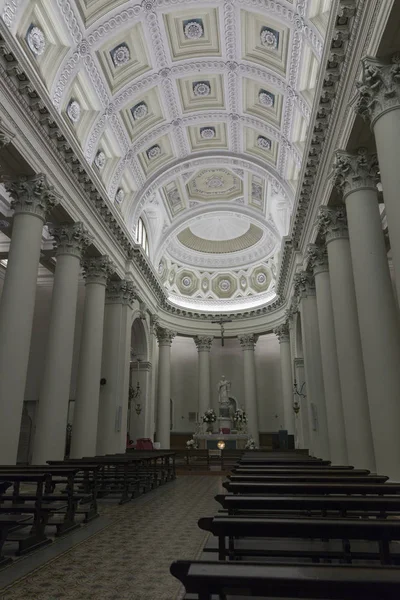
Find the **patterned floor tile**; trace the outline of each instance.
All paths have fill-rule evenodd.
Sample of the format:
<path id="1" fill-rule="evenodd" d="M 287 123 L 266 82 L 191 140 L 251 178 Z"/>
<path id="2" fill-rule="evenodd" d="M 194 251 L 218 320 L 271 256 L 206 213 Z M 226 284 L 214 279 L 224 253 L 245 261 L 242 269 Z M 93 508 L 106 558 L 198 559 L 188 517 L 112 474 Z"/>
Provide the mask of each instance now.
<path id="1" fill-rule="evenodd" d="M 121 506 L 104 502 L 100 512 L 113 520 L 109 526 L 42 567 L 0 592 L 0 600 L 173 600 L 183 597 L 179 584 L 168 572 L 172 561 L 178 559 L 195 559 L 204 544 L 206 535 L 197 525 L 198 519 L 203 516 L 213 515 L 218 508 L 213 496 L 224 490 L 221 486 L 222 479 L 218 477 L 197 477 L 183 476 L 157 490 L 149 502 L 141 504 L 134 501 Z"/>

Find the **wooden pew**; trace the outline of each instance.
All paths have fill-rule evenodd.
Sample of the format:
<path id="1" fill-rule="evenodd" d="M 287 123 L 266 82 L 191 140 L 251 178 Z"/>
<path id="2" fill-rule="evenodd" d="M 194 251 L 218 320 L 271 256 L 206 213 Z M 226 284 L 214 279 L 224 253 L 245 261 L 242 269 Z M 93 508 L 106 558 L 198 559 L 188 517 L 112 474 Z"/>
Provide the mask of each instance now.
<path id="1" fill-rule="evenodd" d="M 313 475 L 329 475 L 333 474 L 343 476 L 348 476 L 353 477 L 357 475 L 366 476 L 370 474 L 370 471 L 365 469 L 348 469 L 340 467 L 314 467 L 310 468 L 306 467 L 279 467 L 275 466 L 265 467 L 248 467 L 236 466 L 232 471 L 233 474 L 264 475 L 287 474 L 300 475 L 304 474 Z"/>
<path id="2" fill-rule="evenodd" d="M 263 465 L 268 466 L 268 465 L 291 466 L 291 465 L 300 466 L 313 467 L 328 466 L 331 464 L 330 461 L 325 460 L 297 459 L 289 459 L 277 457 L 275 458 L 266 458 L 261 456 L 257 456 L 251 457 L 243 456 L 238 464 L 242 466 L 253 465 Z"/>
<path id="3" fill-rule="evenodd" d="M 203 561 L 180 561 L 173 562 L 170 569 L 172 575 L 181 581 L 189 595 L 184 598 L 188 600 L 216 600 L 233 596 L 245 599 L 251 597 L 264 598 L 280 598 L 284 599 L 303 598 L 323 600 L 331 599 L 350 600 L 397 600 L 400 596 L 400 569 L 373 566 L 359 567 L 344 565 L 265 565 L 254 563 L 219 563 Z"/>
<path id="4" fill-rule="evenodd" d="M 290 556 L 290 549 L 293 539 L 336 540 L 343 540 L 343 558 L 347 563 L 352 561 L 350 540 L 365 540 L 379 542 L 379 555 L 374 556 L 374 552 L 369 552 L 375 559 L 379 556 L 382 564 L 391 564 L 391 551 L 389 541 L 400 540 L 400 521 L 396 520 L 308 518 L 263 518 L 224 516 L 219 516 L 212 518 L 201 518 L 198 522 L 200 528 L 211 533 L 218 538 L 218 560 L 224 560 L 228 557 L 233 560 L 238 554 L 235 550 L 235 538 L 291 538 L 284 555 Z M 252 555 L 268 556 L 268 546 L 269 540 L 263 540 L 263 547 L 253 551 Z M 298 557 L 298 549 L 294 548 L 292 553 L 293 557 Z M 240 554 L 249 555 L 249 549 L 244 549 Z M 274 545 L 272 553 L 278 552 Z M 227 548 L 227 538 L 229 538 L 229 543 Z M 360 554 L 356 553 L 358 559 Z M 398 553 L 396 558 L 400 559 Z"/>
<path id="5" fill-rule="evenodd" d="M 269 483 L 270 482 L 283 482 L 298 483 L 305 482 L 328 483 L 332 482 L 339 483 L 356 482 L 361 484 L 378 483 L 384 483 L 388 480 L 388 476 L 366 475 L 368 476 L 357 475 L 353 477 L 348 475 L 344 476 L 336 474 L 323 475 L 303 474 L 282 474 L 277 474 L 272 475 L 244 474 L 238 474 L 228 475 L 228 479 L 233 483 L 240 482 L 246 483 L 251 482 Z"/>
<path id="6" fill-rule="evenodd" d="M 8 564 L 12 561 L 11 557 L 5 557 L 2 553 L 3 546 L 7 539 L 9 534 L 19 530 L 31 517 L 27 515 L 0 514 L 0 568 Z"/>
<path id="7" fill-rule="evenodd" d="M 368 494 L 379 495 L 400 494 L 400 484 L 394 483 L 375 484 L 371 483 L 358 483 L 354 481 L 341 483 L 330 482 L 326 483 L 309 483 L 273 482 L 269 483 L 255 482 L 228 482 L 223 482 L 223 487 L 231 493 L 238 494 L 260 494 L 264 495 L 273 494 L 286 495 L 284 494 L 294 495 L 298 494 L 307 495 L 315 495 L 322 494 L 326 495 L 333 494 L 346 494 L 350 495 L 359 494 L 363 495 Z"/>
<path id="8" fill-rule="evenodd" d="M 0 474 L 0 481 L 5 481 L 12 482 L 16 488 L 22 483 L 32 483 L 36 484 L 36 493 L 31 495 L 35 498 L 32 502 L 18 501 L 19 496 L 13 498 L 4 493 L 1 497 L 0 512 L 0 516 L 5 514 L 22 515 L 28 515 L 33 516 L 33 523 L 28 535 L 22 538 L 18 535 L 14 540 L 14 534 L 11 539 L 18 542 L 19 546 L 17 554 L 21 555 L 43 546 L 51 543 L 51 539 L 46 536 L 45 529 L 51 515 L 60 511 L 65 511 L 68 507 L 68 503 L 63 501 L 45 502 L 44 497 L 45 484 L 51 479 L 50 473 L 15 473 L 7 472 L 5 476 Z"/>
<path id="9" fill-rule="evenodd" d="M 380 518 L 395 514 L 400 514 L 400 496 L 307 496 L 289 496 L 227 495 L 219 494 L 214 497 L 223 508 L 227 510 L 229 515 L 236 515 L 242 512 L 254 511 L 258 513 L 273 511 L 279 513 L 299 511 L 307 512 L 316 511 L 323 513 L 330 511 L 336 512 L 344 517 L 349 513 L 365 516 L 378 514 Z"/>

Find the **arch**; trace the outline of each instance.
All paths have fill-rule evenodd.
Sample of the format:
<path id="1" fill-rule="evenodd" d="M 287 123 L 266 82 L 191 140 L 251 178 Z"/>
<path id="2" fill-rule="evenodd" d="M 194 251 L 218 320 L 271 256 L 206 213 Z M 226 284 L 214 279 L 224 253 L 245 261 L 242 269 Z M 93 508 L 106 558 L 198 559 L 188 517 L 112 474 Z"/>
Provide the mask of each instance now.
<path id="1" fill-rule="evenodd" d="M 139 357 L 141 361 L 149 361 L 149 342 L 147 329 L 146 325 L 147 325 L 146 321 L 140 317 L 139 311 L 137 311 L 135 315 L 135 312 L 131 330 L 131 348 L 133 353 L 135 357 Z"/>

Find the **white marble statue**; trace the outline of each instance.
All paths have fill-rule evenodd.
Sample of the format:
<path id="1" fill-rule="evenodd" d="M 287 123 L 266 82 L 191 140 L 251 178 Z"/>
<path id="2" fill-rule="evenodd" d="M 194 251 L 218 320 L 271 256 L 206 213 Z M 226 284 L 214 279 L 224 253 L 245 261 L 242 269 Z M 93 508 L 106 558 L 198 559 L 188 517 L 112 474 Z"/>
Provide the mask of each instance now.
<path id="1" fill-rule="evenodd" d="M 231 385 L 230 381 L 226 380 L 224 375 L 222 375 L 221 379 L 218 383 L 217 385 L 219 397 L 219 404 L 229 406 L 230 403 L 229 398 L 229 393 Z"/>

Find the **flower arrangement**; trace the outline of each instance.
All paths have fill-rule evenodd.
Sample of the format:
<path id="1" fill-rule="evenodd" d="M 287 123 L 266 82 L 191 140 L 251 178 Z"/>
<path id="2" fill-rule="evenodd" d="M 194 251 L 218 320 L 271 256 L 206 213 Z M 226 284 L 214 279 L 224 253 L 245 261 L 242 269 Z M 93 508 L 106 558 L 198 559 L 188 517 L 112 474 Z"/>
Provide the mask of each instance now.
<path id="1" fill-rule="evenodd" d="M 198 447 L 198 445 L 195 439 L 192 438 L 186 442 L 186 445 L 187 449 L 197 449 Z"/>
<path id="2" fill-rule="evenodd" d="M 256 450 L 257 448 L 256 444 L 253 438 L 250 437 L 247 441 L 245 447 L 246 450 Z"/>
<path id="3" fill-rule="evenodd" d="M 234 414 L 234 416 L 233 418 L 235 422 L 240 423 L 247 423 L 247 416 L 245 412 L 241 409 L 237 409 Z"/>
<path id="4" fill-rule="evenodd" d="M 207 409 L 202 417 L 203 424 L 204 423 L 210 424 L 216 422 L 217 418 L 217 416 L 214 410 L 212 409 Z"/>

